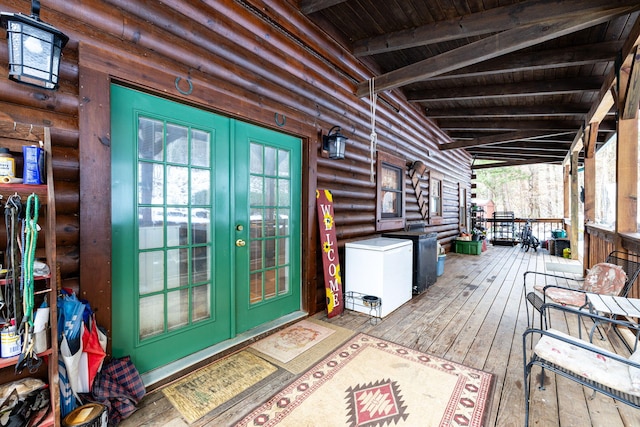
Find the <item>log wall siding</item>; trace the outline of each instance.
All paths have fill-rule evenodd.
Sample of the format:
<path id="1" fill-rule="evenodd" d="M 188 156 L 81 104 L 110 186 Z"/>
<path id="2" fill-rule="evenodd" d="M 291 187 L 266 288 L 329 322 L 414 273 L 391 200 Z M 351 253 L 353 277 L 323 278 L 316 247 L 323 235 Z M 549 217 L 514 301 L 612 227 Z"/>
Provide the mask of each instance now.
<path id="1" fill-rule="evenodd" d="M 376 186 L 370 182 L 369 145 L 370 125 L 369 100 L 355 97 L 356 83 L 373 75 L 370 70 L 286 1 L 226 0 L 144 2 L 128 0 L 50 0 L 42 2 L 41 19 L 55 26 L 71 38 L 63 53 L 60 90 L 51 93 L 10 82 L 4 66 L 0 81 L 0 119 L 51 126 L 58 207 L 58 254 L 66 283 L 75 284 L 98 310 L 98 322 L 110 328 L 110 238 L 109 155 L 110 132 L 108 86 L 113 81 L 300 137 L 304 141 L 303 220 L 303 306 L 312 313 L 324 309 L 323 283 L 318 263 L 315 188 L 327 188 L 334 192 L 337 233 L 341 249 L 347 241 L 375 235 Z M 378 149 L 409 160 L 422 160 L 429 169 L 443 174 L 443 223 L 428 229 L 436 232 L 445 245 L 458 233 L 458 182 L 470 189 L 471 157 L 462 150 L 439 152 L 438 145 L 449 139 L 396 91 L 382 93 L 377 104 Z M 336 124 L 349 139 L 345 161 L 330 161 L 319 154 L 320 137 Z M 408 175 L 405 189 L 407 222 L 422 220 Z M 1 11 L 29 13 L 30 1 L 0 0 Z M 187 97 L 175 88 L 177 77 L 190 80 L 194 91 Z M 7 45 L 0 45 L 0 62 L 7 63 Z M 428 193 L 428 173 L 421 180 L 421 187 Z"/>

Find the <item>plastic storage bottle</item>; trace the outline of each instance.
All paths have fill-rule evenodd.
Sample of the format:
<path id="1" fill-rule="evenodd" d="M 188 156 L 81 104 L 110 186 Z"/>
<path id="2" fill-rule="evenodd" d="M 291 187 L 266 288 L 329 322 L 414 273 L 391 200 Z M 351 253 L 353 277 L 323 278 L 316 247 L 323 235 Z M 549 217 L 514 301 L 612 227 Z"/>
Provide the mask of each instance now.
<path id="1" fill-rule="evenodd" d="M 0 177 L 6 177 L 11 178 L 15 177 L 15 160 L 13 156 L 10 152 L 8 148 L 0 147 Z"/>

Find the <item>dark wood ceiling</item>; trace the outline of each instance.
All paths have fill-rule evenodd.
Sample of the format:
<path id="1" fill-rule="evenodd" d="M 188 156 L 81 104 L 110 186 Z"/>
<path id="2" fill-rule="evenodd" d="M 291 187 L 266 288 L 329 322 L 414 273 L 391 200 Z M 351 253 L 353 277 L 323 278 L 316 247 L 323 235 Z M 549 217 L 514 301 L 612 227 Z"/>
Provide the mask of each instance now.
<path id="1" fill-rule="evenodd" d="M 384 91 L 399 90 L 451 137 L 451 143 L 441 145 L 441 149 L 465 148 L 478 160 L 499 161 L 500 165 L 562 162 L 585 125 L 611 83 L 609 78 L 620 63 L 621 52 L 630 37 L 634 45 L 638 37 L 640 1 L 635 0 L 369 0 L 299 0 L 299 9 L 313 21 L 324 28 L 372 68 L 376 92 L 383 96 Z M 598 144 L 604 143 L 615 132 L 615 113 L 605 110 L 598 132 Z M 357 96 L 369 96 L 369 80 L 358 83 Z"/>

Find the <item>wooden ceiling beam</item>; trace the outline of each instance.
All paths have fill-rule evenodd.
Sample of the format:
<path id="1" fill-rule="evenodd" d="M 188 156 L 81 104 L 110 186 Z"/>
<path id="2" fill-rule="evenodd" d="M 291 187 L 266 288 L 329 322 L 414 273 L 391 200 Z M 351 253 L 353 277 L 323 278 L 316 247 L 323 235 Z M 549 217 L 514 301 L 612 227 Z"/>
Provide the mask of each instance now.
<path id="1" fill-rule="evenodd" d="M 584 118 L 590 107 L 590 104 L 567 104 L 563 105 L 551 105 L 519 106 L 511 106 L 489 107 L 475 108 L 471 107 L 467 108 L 459 108 L 437 109 L 426 108 L 425 111 L 426 116 L 433 119 L 463 117 L 481 117 L 485 118 L 500 117 L 532 117 L 565 116 L 571 116 Z"/>
<path id="2" fill-rule="evenodd" d="M 306 15 L 323 10 L 335 5 L 340 4 L 345 2 L 347 0 L 300 0 L 299 8 L 302 13 Z"/>
<path id="3" fill-rule="evenodd" d="M 421 102 L 463 100 L 512 97 L 517 96 L 541 96 L 578 93 L 583 93 L 587 91 L 598 91 L 603 83 L 604 78 L 599 76 L 590 76 L 590 77 L 550 80 L 530 81 L 506 84 L 486 85 L 480 85 L 461 87 L 442 88 L 409 92 L 405 95 L 410 102 Z"/>
<path id="4" fill-rule="evenodd" d="M 512 132 L 495 135 L 491 135 L 475 138 L 469 141 L 456 141 L 449 143 L 439 145 L 439 150 L 443 151 L 453 149 L 468 148 L 496 144 L 512 142 L 522 140 L 526 140 L 530 138 L 537 138 L 547 136 L 556 136 L 565 134 L 569 132 L 555 132 L 557 133 L 542 131 L 520 131 L 516 132 Z"/>
<path id="5" fill-rule="evenodd" d="M 640 101 L 640 53 L 636 45 L 635 51 L 631 55 L 628 83 L 621 114 L 623 120 L 633 119 L 637 117 Z"/>
<path id="6" fill-rule="evenodd" d="M 616 76 L 617 70 L 613 67 L 606 76 L 599 93 L 598 100 L 593 105 L 586 118 L 585 125 L 593 123 L 601 123 L 605 111 L 609 111 L 613 106 L 616 98 L 612 92 Z M 635 22 L 621 50 L 621 58 L 627 58 L 636 48 L 640 43 L 640 18 L 637 17 Z M 577 150 L 583 146 L 582 136 L 580 132 L 577 133 L 571 148 L 566 157 L 565 162 L 569 162 L 571 153 Z"/>
<path id="7" fill-rule="evenodd" d="M 517 166 L 533 164 L 546 163 L 560 164 L 562 161 L 549 161 L 549 159 L 543 158 L 530 158 L 532 159 L 506 161 L 479 165 L 475 164 L 471 165 L 472 170 L 485 169 L 500 167 Z"/>
<path id="8" fill-rule="evenodd" d="M 497 150 L 504 152 L 508 152 L 512 150 L 521 150 L 525 153 L 533 151 L 561 151 L 563 157 L 569 147 L 570 147 L 571 141 L 564 143 L 538 142 L 530 140 L 521 140 L 515 142 L 503 144 L 494 144 L 481 147 L 475 147 L 469 151 Z"/>
<path id="9" fill-rule="evenodd" d="M 626 13 L 640 6 L 638 3 L 632 7 L 622 7 L 610 9 L 576 17 L 553 20 L 519 27 L 499 33 L 432 57 L 375 77 L 375 93 L 381 92 L 427 79 L 433 76 L 456 70 L 464 67 L 522 49 L 608 21 L 614 16 Z M 355 94 L 359 97 L 365 97 L 369 92 L 369 80 L 358 83 Z"/>
<path id="10" fill-rule="evenodd" d="M 554 0 L 533 0 L 506 6 L 494 8 L 481 12 L 431 24 L 385 34 L 353 42 L 352 50 L 355 56 L 366 56 L 414 47 L 493 33 L 512 29 L 540 22 L 546 22 L 555 18 L 565 18 L 577 15 L 581 16 L 613 7 L 634 6 L 634 0 L 613 1 L 601 0 L 565 0 L 561 2 Z"/>
<path id="11" fill-rule="evenodd" d="M 465 67 L 458 70 L 429 78 L 428 81 L 436 81 L 457 79 L 527 71 L 535 71 L 593 64 L 615 60 L 616 55 L 623 45 L 622 40 L 584 45 L 572 46 L 565 48 L 534 52 L 518 52 L 502 57 Z"/>
<path id="12" fill-rule="evenodd" d="M 542 150 L 534 152 L 524 153 L 512 152 L 506 151 L 502 152 L 488 149 L 483 149 L 481 150 L 474 150 L 469 153 L 476 159 L 482 159 L 484 160 L 491 159 L 495 160 L 500 159 L 523 160 L 529 158 L 536 158 L 538 159 L 543 158 L 554 161 L 562 162 L 567 151 L 561 153 Z"/>
<path id="13" fill-rule="evenodd" d="M 445 131 L 467 130 L 492 131 L 498 132 L 505 131 L 536 130 L 546 132 L 550 134 L 555 132 L 574 131 L 582 126 L 584 122 L 583 120 L 508 120 L 504 119 L 500 120 L 474 120 L 471 118 L 465 120 L 461 119 L 446 119 L 438 120 L 439 128 Z M 615 123 L 607 122 L 603 122 L 600 127 L 600 131 L 609 130 L 613 127 L 615 130 Z"/>

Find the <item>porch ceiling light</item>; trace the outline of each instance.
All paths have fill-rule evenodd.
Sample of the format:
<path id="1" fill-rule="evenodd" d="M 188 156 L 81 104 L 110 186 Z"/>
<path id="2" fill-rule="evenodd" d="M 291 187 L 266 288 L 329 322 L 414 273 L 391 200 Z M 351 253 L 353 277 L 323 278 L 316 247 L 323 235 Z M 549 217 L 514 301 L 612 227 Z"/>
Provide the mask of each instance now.
<path id="1" fill-rule="evenodd" d="M 331 159 L 344 159 L 346 141 L 348 138 L 340 134 L 341 128 L 337 126 L 332 127 L 327 135 L 322 137 L 322 147 L 323 151 L 328 152 L 328 157 Z"/>
<path id="2" fill-rule="evenodd" d="M 9 59 L 9 78 L 15 81 L 48 89 L 56 89 L 58 85 L 60 58 L 62 49 L 68 41 L 68 37 L 56 28 L 39 20 L 40 0 L 32 0 L 31 16 L 27 16 L 20 13 L 0 13 L 0 24 L 7 32 Z"/>

